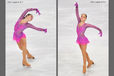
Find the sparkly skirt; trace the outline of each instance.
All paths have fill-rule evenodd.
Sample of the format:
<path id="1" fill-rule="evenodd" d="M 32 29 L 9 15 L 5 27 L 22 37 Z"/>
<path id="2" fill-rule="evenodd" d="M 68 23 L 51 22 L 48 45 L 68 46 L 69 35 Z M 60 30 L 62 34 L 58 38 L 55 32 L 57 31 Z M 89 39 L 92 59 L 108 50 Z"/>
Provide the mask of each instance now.
<path id="1" fill-rule="evenodd" d="M 22 38 L 26 38 L 26 36 L 23 32 L 22 34 L 19 38 L 15 33 L 15 31 L 13 35 L 13 40 L 16 40 L 17 43 L 20 42 L 20 41 Z"/>
<path id="2" fill-rule="evenodd" d="M 80 44 L 84 45 L 89 43 L 89 39 L 88 41 L 87 37 L 83 36 L 84 37 L 77 37 L 76 43 L 77 42 L 79 44 Z"/>

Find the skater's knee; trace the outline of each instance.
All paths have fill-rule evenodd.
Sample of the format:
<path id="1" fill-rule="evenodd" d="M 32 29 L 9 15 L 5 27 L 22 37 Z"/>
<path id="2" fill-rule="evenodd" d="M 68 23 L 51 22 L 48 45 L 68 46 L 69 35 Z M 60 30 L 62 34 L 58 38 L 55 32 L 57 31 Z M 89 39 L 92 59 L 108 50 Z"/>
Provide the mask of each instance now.
<path id="1" fill-rule="evenodd" d="M 82 50 L 82 53 L 85 54 L 86 54 L 86 50 Z"/>
<path id="2" fill-rule="evenodd" d="M 86 56 L 86 52 L 84 51 L 82 52 L 83 56 Z"/>
<path id="3" fill-rule="evenodd" d="M 25 51 L 28 50 L 24 47 L 22 47 L 21 50 Z"/>

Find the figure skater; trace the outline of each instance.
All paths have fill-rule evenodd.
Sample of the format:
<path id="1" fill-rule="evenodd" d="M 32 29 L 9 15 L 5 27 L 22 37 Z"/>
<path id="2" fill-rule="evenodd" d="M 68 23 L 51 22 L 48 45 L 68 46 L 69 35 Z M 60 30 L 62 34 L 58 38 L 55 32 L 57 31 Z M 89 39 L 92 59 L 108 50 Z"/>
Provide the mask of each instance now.
<path id="1" fill-rule="evenodd" d="M 35 57 L 30 54 L 27 48 L 26 43 L 26 37 L 24 33 L 23 32 L 26 28 L 30 28 L 34 29 L 38 31 L 44 31 L 46 34 L 47 30 L 47 29 L 40 28 L 36 27 L 29 23 L 27 22 L 32 21 L 33 17 L 33 15 L 31 14 L 27 14 L 27 12 L 32 11 L 36 11 L 36 14 L 37 12 L 40 16 L 40 13 L 38 9 L 36 8 L 28 8 L 30 9 L 26 9 L 22 14 L 16 23 L 14 28 L 13 39 L 14 40 L 16 40 L 17 44 L 20 49 L 21 51 L 22 49 L 23 59 L 22 64 L 25 66 L 32 66 L 27 62 L 26 57 L 26 55 L 28 59 L 34 59 Z"/>
<path id="2" fill-rule="evenodd" d="M 87 28 L 90 27 L 97 29 L 99 32 L 100 36 L 102 36 L 102 30 L 99 28 L 93 25 L 86 23 L 85 22 L 87 18 L 87 15 L 85 14 L 81 14 L 81 17 L 79 17 L 78 7 L 78 3 L 76 1 L 75 5 L 76 9 L 76 14 L 78 22 L 77 27 L 77 36 L 78 36 L 76 41 L 79 45 L 80 48 L 82 52 L 83 58 L 83 73 L 86 73 L 86 59 L 88 63 L 87 68 L 88 68 L 93 64 L 95 63 L 90 59 L 90 58 L 87 52 L 86 51 L 87 45 L 89 42 L 89 41 L 85 35 L 84 34 Z"/>

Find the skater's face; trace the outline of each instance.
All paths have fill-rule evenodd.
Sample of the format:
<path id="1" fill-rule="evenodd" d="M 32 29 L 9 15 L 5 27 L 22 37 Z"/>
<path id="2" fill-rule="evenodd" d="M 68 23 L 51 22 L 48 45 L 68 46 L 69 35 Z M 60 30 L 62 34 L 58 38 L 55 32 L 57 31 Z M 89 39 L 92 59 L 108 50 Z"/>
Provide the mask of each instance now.
<path id="1" fill-rule="evenodd" d="M 33 15 L 29 15 L 26 17 L 28 21 L 32 21 L 33 17 Z"/>
<path id="2" fill-rule="evenodd" d="M 81 21 L 84 22 L 86 21 L 87 17 L 87 15 L 86 14 L 82 14 L 81 17 Z"/>

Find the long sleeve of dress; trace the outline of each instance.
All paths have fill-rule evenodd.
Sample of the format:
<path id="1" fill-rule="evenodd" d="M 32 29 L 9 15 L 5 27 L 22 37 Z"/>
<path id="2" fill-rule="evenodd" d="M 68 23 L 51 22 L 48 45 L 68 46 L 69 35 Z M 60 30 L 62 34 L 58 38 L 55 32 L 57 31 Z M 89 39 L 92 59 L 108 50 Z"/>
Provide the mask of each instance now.
<path id="1" fill-rule="evenodd" d="M 28 22 L 26 26 L 29 28 L 36 29 L 34 30 L 40 31 L 44 31 L 48 29 L 45 29 L 36 27 L 33 25 L 29 23 Z"/>
<path id="2" fill-rule="evenodd" d="M 99 32 L 100 36 L 102 36 L 102 30 L 94 25 L 88 24 L 86 26 L 87 29 L 89 27 L 97 29 Z"/>
<path id="3" fill-rule="evenodd" d="M 76 12 L 76 16 L 79 24 L 80 21 L 79 12 L 78 6 L 78 3 L 76 3 L 75 5 L 76 9 L 75 7 Z"/>
<path id="4" fill-rule="evenodd" d="M 24 17 L 27 13 L 27 12 L 31 11 L 38 10 L 37 8 L 28 8 L 30 9 L 26 9 L 19 18 L 19 20 L 24 18 Z"/>
<path id="5" fill-rule="evenodd" d="M 34 29 L 38 31 L 42 31 L 47 32 L 47 29 L 40 28 L 36 27 L 33 25 L 29 23 L 26 23 L 26 25 L 20 25 L 23 27 L 17 28 L 19 29 L 14 32 L 18 35 L 22 32 L 25 30 L 23 29 L 30 28 Z"/>
<path id="6" fill-rule="evenodd" d="M 35 11 L 34 10 L 40 15 L 40 13 L 38 9 L 36 8 L 28 8 L 30 9 L 26 9 L 21 15 L 15 25 L 14 31 L 15 30 L 17 30 L 17 28 L 20 22 L 20 20 L 22 20 L 27 13 L 27 12 L 31 11 Z"/>

